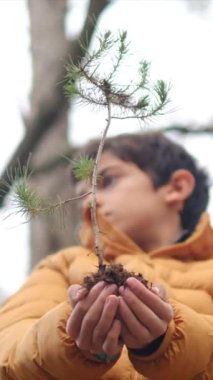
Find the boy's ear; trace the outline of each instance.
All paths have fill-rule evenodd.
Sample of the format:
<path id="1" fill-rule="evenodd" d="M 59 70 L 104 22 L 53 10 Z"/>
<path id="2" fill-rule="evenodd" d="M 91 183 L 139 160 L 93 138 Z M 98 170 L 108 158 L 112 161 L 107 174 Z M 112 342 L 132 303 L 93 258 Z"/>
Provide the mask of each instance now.
<path id="1" fill-rule="evenodd" d="M 174 207 L 177 211 L 181 211 L 183 208 L 185 200 L 190 196 L 194 189 L 195 185 L 195 179 L 191 172 L 185 169 L 177 169 L 172 175 L 168 184 L 166 196 L 165 197 L 166 203 L 172 207 Z"/>

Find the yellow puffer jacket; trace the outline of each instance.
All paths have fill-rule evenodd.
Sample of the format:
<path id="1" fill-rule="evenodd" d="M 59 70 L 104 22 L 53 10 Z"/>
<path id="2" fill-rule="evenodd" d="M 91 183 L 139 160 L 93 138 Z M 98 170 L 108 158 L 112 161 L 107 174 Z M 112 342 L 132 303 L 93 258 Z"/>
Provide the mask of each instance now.
<path id="1" fill-rule="evenodd" d="M 91 252 L 92 239 L 90 225 L 85 226 L 83 234 L 84 243 L 88 248 L 76 247 L 68 248 L 46 258 L 36 267 L 22 288 L 3 305 L 0 310 L 0 380 L 159 380 L 213 380 L 213 231 L 209 225 L 208 217 L 205 213 L 193 234 L 187 241 L 156 250 L 148 255 L 121 233 L 117 231 L 104 220 L 100 221 L 101 225 L 103 244 L 106 260 L 123 264 L 128 270 L 140 272 L 151 282 L 163 283 L 167 288 L 174 311 L 174 318 L 161 345 L 156 352 L 148 356 L 134 356 L 124 349 L 119 359 L 115 362 L 108 363 L 95 361 L 85 353 L 79 350 L 72 339 L 66 334 L 65 327 L 71 308 L 67 300 L 67 290 L 70 284 L 80 283 L 85 274 L 96 271 L 97 265 L 96 257 Z"/>

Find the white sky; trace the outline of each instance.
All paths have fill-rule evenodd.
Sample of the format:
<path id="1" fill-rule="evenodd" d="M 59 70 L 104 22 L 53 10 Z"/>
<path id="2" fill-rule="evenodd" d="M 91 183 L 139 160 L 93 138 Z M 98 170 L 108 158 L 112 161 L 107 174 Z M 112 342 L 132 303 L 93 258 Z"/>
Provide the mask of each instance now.
<path id="1" fill-rule="evenodd" d="M 127 29 L 133 51 L 141 58 L 146 58 L 152 62 L 152 76 L 172 82 L 172 108 L 176 108 L 176 112 L 168 114 L 159 120 L 159 123 L 168 124 L 174 122 L 204 124 L 213 119 L 212 95 L 213 81 L 212 69 L 213 65 L 212 43 L 213 27 L 213 1 L 209 13 L 203 14 L 188 11 L 182 0 L 118 0 L 101 16 L 100 30 L 110 29 L 114 31 Z M 0 44 L 1 48 L 0 89 L 0 117 L 1 123 L 0 156 L 0 170 L 3 169 L 8 159 L 23 135 L 23 129 L 20 114 L 26 112 L 27 108 L 31 74 L 30 59 L 29 23 L 25 0 L 0 0 Z M 5 221 L 3 219 L 4 210 L 0 215 L 1 252 L 0 257 L 0 289 L 9 294 L 16 290 L 22 284 L 27 272 L 28 242 L 28 228 L 21 218 L 13 216 Z M 72 117 L 73 127 L 70 136 L 75 143 L 82 143 L 91 137 L 100 133 L 100 127 L 103 123 L 103 115 L 79 108 Z M 204 136 L 198 138 L 182 139 L 183 143 L 192 154 L 196 156 L 200 163 L 208 168 L 211 174 L 213 170 L 213 164 L 211 158 L 213 137 Z M 74 33 L 70 25 L 76 25 L 82 20 L 82 6 L 85 0 L 74 0 L 73 4 L 75 11 L 73 19 L 67 18 L 67 31 Z M 139 126 L 131 122 L 116 123 L 112 125 L 111 134 L 129 131 Z M 208 208 L 213 216 L 213 201 Z"/>

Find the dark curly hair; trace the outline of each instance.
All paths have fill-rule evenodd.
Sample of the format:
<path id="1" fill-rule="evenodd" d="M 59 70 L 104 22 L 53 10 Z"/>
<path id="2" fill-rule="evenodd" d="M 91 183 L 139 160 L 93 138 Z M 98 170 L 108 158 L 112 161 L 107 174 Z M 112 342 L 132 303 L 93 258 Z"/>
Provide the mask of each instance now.
<path id="1" fill-rule="evenodd" d="M 171 140 L 163 134 L 158 132 L 152 132 L 150 133 L 144 133 L 124 134 L 111 137 L 106 139 L 103 151 L 108 151 L 124 161 L 129 161 L 134 162 L 137 166 L 148 174 L 152 180 L 154 188 L 158 188 L 169 181 L 173 172 L 179 169 L 186 169 L 191 172 L 195 179 L 195 189 L 185 202 L 184 207 L 180 214 L 183 229 L 187 230 L 191 233 L 194 229 L 203 211 L 205 211 L 209 200 L 209 181 L 208 176 L 205 170 L 199 168 L 195 159 L 180 145 Z M 90 157 L 96 157 L 99 140 L 95 139 L 90 141 L 84 148 L 79 151 L 80 155 L 85 154 Z"/>

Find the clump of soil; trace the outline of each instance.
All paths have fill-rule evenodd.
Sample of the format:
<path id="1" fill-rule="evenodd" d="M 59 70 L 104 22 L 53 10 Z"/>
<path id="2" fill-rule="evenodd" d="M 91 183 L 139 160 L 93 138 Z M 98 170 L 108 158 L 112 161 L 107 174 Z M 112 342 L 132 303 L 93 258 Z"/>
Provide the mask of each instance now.
<path id="1" fill-rule="evenodd" d="M 140 281 L 144 286 L 150 289 L 151 285 L 148 281 L 144 279 L 143 275 L 139 273 L 129 272 L 125 269 L 123 267 L 121 264 L 112 264 L 108 265 L 102 265 L 99 267 L 97 272 L 92 274 L 85 277 L 83 282 L 83 286 L 89 290 L 97 283 L 100 281 L 103 281 L 109 284 L 115 284 L 119 287 L 123 285 L 124 287 L 126 281 L 129 277 L 133 277 Z"/>

